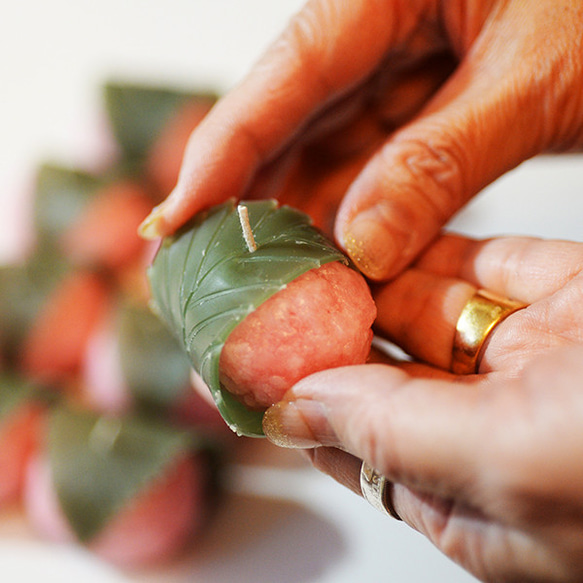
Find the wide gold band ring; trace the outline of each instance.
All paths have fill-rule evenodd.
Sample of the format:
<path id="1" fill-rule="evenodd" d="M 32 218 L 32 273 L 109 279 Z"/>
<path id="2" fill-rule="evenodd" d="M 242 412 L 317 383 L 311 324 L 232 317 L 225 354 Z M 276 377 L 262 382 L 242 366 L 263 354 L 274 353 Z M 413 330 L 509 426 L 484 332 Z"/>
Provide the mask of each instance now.
<path id="1" fill-rule="evenodd" d="M 501 297 L 484 290 L 478 290 L 465 305 L 457 322 L 452 354 L 451 371 L 456 374 L 473 374 L 478 372 L 482 350 L 486 341 L 496 326 L 512 313 L 527 306 L 525 304 Z"/>

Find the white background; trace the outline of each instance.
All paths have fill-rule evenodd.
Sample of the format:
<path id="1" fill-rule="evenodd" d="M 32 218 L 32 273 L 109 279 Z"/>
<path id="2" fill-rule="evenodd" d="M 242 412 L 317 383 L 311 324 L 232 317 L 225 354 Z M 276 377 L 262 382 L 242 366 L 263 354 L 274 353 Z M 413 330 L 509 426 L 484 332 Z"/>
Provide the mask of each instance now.
<path id="1" fill-rule="evenodd" d="M 99 152 L 100 87 L 105 79 L 121 78 L 225 90 L 238 80 L 302 2 L 298 0 L 96 0 L 20 0 L 3 6 L 0 35 L 0 248 L 5 251 L 22 232 L 17 220 L 34 165 L 48 158 L 75 164 L 90 162 Z M 458 583 L 474 581 L 404 525 L 383 518 L 354 495 L 300 463 L 287 453 L 275 452 L 263 442 L 251 445 L 252 454 L 233 469 L 232 491 L 209 534 L 192 555 L 166 571 L 134 575 L 115 571 L 78 549 L 46 545 L 32 536 L 17 515 L 0 516 L 0 576 L 3 581 L 115 582 L 146 581 L 220 583 L 228 581 L 264 583 L 352 583 L 359 581 Z M 498 181 L 457 217 L 452 226 L 477 235 L 516 233 L 582 240 L 583 194 L 583 160 L 577 156 L 533 160 Z"/>

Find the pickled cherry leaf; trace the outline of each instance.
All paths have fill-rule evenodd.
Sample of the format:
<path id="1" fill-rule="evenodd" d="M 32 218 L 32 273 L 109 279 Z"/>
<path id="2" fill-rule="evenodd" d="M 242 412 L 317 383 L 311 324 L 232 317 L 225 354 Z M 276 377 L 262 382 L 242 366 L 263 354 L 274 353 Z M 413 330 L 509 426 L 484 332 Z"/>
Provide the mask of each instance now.
<path id="1" fill-rule="evenodd" d="M 49 419 L 48 452 L 54 488 L 61 507 L 67 520 L 80 541 L 87 543 L 97 535 L 112 518 L 167 469 L 170 464 L 193 447 L 192 434 L 146 417 L 128 416 L 123 418 L 99 415 L 93 412 L 74 409 L 62 406 L 54 409 Z"/>
<path id="2" fill-rule="evenodd" d="M 173 236 L 164 239 L 148 272 L 152 295 L 151 306 L 174 333 L 189 356 L 193 366 L 209 387 L 220 412 L 227 424 L 240 435 L 263 437 L 262 424 L 263 411 L 248 410 L 221 385 L 219 378 L 219 361 L 222 348 L 231 332 L 247 315 L 289 283 L 307 271 L 333 261 L 347 262 L 346 258 L 320 231 L 313 227 L 308 216 L 287 206 L 280 207 L 274 199 L 241 203 L 248 208 L 250 226 L 258 248 L 250 252 L 245 241 L 235 203 L 231 201 L 202 213 Z"/>
<path id="3" fill-rule="evenodd" d="M 44 164 L 39 168 L 36 177 L 33 214 L 36 242 L 31 252 L 22 263 L 0 266 L 0 329 L 2 333 L 0 341 L 9 361 L 17 358 L 21 343 L 31 324 L 53 289 L 72 268 L 68 259 L 62 251 L 60 240 L 62 233 L 76 221 L 98 189 L 106 182 L 104 178 L 95 176 L 86 172 L 52 164 Z"/>
<path id="4" fill-rule="evenodd" d="M 164 127 L 169 121 L 178 108 L 188 102 L 199 101 L 214 103 L 218 97 L 212 92 L 194 92 L 183 90 L 112 81 L 106 84 L 104 90 L 105 105 L 110 121 L 113 133 L 122 150 L 127 162 L 138 163 L 144 158 Z"/>
<path id="5" fill-rule="evenodd" d="M 25 379 L 12 374 L 3 373 L 0 377 L 0 424 L 21 406 L 38 398 L 38 392 L 36 387 L 31 383 Z"/>
<path id="6" fill-rule="evenodd" d="M 55 245 L 62 235 L 81 215 L 87 204 L 93 197 L 96 192 L 106 184 L 106 179 L 83 171 L 58 165 L 45 163 L 37 171 L 34 207 L 34 222 L 39 244 L 45 246 L 49 243 Z"/>
<path id="7" fill-rule="evenodd" d="M 30 329 L 35 319 L 52 291 L 70 270 L 68 262 L 50 245 L 44 245 L 35 249 L 33 254 L 22 264 L 0 266 L 0 345 L 5 357 L 10 365 L 17 365 L 23 341 Z"/>
<path id="8" fill-rule="evenodd" d="M 147 409 L 171 407 L 189 389 L 190 365 L 187 357 L 176 339 L 162 322 L 144 306 L 131 304 L 129 302 L 120 307 L 117 325 L 117 333 L 121 368 L 126 382 L 138 405 Z"/>

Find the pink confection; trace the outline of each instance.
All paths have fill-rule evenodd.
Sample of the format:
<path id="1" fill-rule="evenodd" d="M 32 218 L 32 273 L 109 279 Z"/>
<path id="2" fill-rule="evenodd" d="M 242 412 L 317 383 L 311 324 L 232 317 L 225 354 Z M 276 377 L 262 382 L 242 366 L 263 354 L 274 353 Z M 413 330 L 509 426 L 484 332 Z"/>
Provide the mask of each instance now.
<path id="1" fill-rule="evenodd" d="M 175 461 L 164 475 L 150 485 L 113 518 L 88 546 L 90 550 L 105 559 L 122 567 L 134 569 L 161 564 L 175 557 L 200 530 L 206 514 L 205 501 L 205 486 L 207 482 L 206 467 L 199 458 L 185 457 Z M 41 535 L 55 542 L 74 542 L 76 538 L 61 509 L 52 482 L 51 470 L 45 458 L 37 457 L 29 464 L 25 492 L 25 508 L 31 524 Z"/>
<path id="2" fill-rule="evenodd" d="M 20 497 L 23 486 L 26 466 L 38 443 L 42 413 L 40 407 L 33 405 L 24 405 L 0 423 L 0 508 L 7 504 L 16 502 Z"/>
<path id="3" fill-rule="evenodd" d="M 146 165 L 146 171 L 149 177 L 161 193 L 165 196 L 173 189 L 177 181 L 187 143 L 191 133 L 203 119 L 213 105 L 213 99 L 202 99 L 185 104 L 173 115 L 171 119 L 162 130 L 148 155 Z"/>
<path id="4" fill-rule="evenodd" d="M 84 396 L 87 403 L 92 410 L 104 413 L 124 413 L 130 409 L 132 402 L 130 390 L 125 380 L 120 359 L 118 332 L 115 327 L 115 313 L 108 313 L 99 324 L 87 343 L 81 371 L 82 381 L 80 389 Z"/>
<path id="5" fill-rule="evenodd" d="M 78 271 L 68 274 L 50 296 L 29 331 L 23 347 L 22 362 L 23 372 L 28 376 L 41 382 L 58 383 L 68 380 L 78 373 L 83 362 L 88 341 L 102 320 L 109 304 L 109 291 L 107 285 L 97 274 L 87 271 Z"/>
<path id="6" fill-rule="evenodd" d="M 145 243 L 137 234 L 138 226 L 151 210 L 152 205 L 146 189 L 138 183 L 127 180 L 113 183 L 97 193 L 84 210 L 81 216 L 63 233 L 61 242 L 66 255 L 79 265 L 90 266 L 99 266 L 114 270 L 122 269 L 136 261 L 142 253 Z"/>
<path id="7" fill-rule="evenodd" d="M 376 315 L 376 308 L 366 281 L 360 274 L 340 263 L 334 262 L 309 271 L 296 279 L 261 305 L 241 322 L 229 336 L 223 348 L 220 361 L 221 380 L 225 387 L 250 408 L 263 409 L 279 401 L 290 387 L 303 377 L 324 369 L 364 363 L 369 353 L 373 334 L 371 328 Z"/>

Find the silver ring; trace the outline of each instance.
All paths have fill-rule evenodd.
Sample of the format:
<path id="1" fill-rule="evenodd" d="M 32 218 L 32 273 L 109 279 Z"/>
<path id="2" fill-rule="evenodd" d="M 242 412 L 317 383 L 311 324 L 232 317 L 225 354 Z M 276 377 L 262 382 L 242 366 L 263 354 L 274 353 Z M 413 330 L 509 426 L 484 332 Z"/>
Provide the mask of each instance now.
<path id="1" fill-rule="evenodd" d="M 363 460 L 360 472 L 360 485 L 362 494 L 365 500 L 382 513 L 398 520 L 402 520 L 396 511 L 393 505 L 388 492 L 392 487 L 392 483 L 386 480 L 387 479 Z"/>

